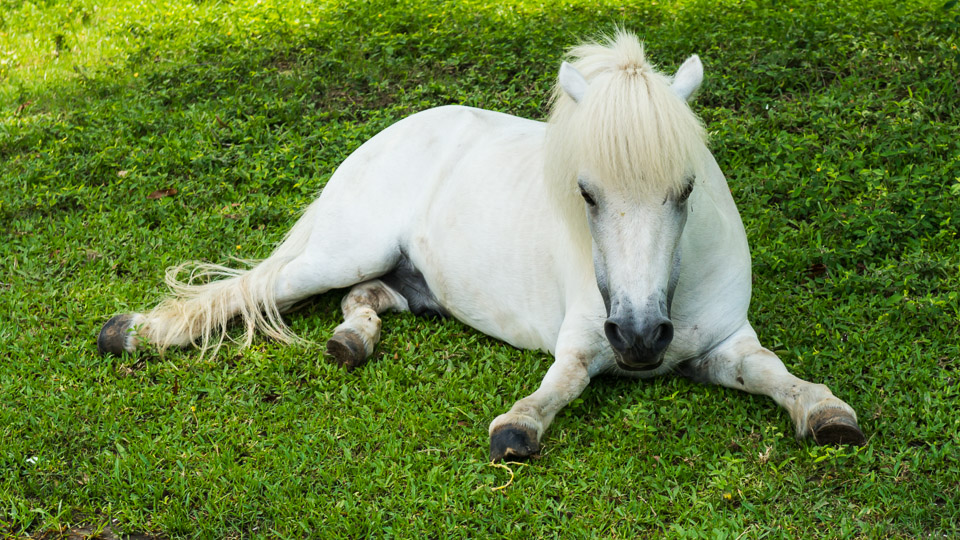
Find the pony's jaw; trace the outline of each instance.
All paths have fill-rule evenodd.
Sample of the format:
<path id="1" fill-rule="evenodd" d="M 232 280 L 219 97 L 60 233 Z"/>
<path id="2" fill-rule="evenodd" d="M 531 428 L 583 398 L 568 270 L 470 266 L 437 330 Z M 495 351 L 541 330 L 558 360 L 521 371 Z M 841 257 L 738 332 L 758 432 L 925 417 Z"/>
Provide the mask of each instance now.
<path id="1" fill-rule="evenodd" d="M 651 364 L 633 365 L 625 363 L 619 355 L 615 354 L 615 360 L 618 367 L 626 371 L 637 372 L 642 372 L 655 370 L 661 366 L 663 362 L 663 354 L 661 354 L 655 363 Z"/>

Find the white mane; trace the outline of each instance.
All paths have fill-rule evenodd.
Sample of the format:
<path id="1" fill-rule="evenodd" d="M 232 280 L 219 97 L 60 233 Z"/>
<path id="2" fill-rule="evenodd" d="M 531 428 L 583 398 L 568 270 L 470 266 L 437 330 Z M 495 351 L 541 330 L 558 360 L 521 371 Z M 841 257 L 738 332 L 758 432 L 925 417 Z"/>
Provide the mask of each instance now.
<path id="1" fill-rule="evenodd" d="M 578 213 L 583 212 L 577 188 L 577 174 L 583 170 L 593 181 L 620 191 L 632 192 L 645 197 L 663 196 L 669 193 L 682 191 L 705 146 L 706 134 L 702 124 L 683 100 L 670 89 L 671 78 L 657 71 L 646 59 L 642 43 L 631 33 L 619 31 L 604 44 L 588 43 L 575 47 L 569 52 L 570 62 L 590 83 L 583 98 L 577 103 L 557 85 L 553 92 L 546 147 L 546 177 L 560 204 L 572 210 L 575 203 Z"/>

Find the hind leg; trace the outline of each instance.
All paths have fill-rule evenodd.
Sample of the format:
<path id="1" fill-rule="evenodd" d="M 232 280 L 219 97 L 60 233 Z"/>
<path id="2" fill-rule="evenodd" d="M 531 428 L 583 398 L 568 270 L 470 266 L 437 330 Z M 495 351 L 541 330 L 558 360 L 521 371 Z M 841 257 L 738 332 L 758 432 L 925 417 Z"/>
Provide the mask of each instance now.
<path id="1" fill-rule="evenodd" d="M 174 294 L 148 313 L 123 313 L 106 322 L 98 338 L 98 348 L 101 354 L 132 352 L 148 342 L 161 348 L 199 344 L 203 350 L 219 347 L 228 325 L 234 319 L 245 332 L 240 341 L 244 346 L 249 345 L 256 330 L 285 343 L 295 339 L 279 316 L 308 297 L 333 289 L 347 287 L 382 275 L 395 266 L 399 257 L 396 235 L 397 229 L 384 229 L 371 222 L 361 227 L 341 213 L 314 205 L 297 224 L 285 242 L 268 258 L 249 270 L 235 270 L 215 265 L 195 265 L 190 277 L 201 277 L 201 284 L 184 283 L 169 274 L 167 281 Z M 350 231 L 350 235 L 337 233 L 341 226 Z"/>
<path id="2" fill-rule="evenodd" d="M 350 370 L 362 364 L 371 356 L 380 336 L 381 322 L 377 314 L 390 310 L 405 311 L 409 309 L 406 299 L 401 295 L 379 280 L 372 280 L 354 286 L 341 302 L 341 306 L 345 321 L 336 328 L 333 335 L 327 344 L 327 354 L 339 365 Z"/>

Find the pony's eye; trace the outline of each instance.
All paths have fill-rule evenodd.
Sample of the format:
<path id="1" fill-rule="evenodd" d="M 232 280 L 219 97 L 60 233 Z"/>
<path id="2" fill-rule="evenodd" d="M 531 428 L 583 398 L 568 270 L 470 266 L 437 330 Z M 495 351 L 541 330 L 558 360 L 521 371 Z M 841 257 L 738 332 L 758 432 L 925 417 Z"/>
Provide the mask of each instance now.
<path id="1" fill-rule="evenodd" d="M 678 198 L 678 203 L 684 203 L 688 199 L 692 192 L 694 186 L 694 182 L 690 181 L 686 186 L 680 194 Z"/>
<path id="2" fill-rule="evenodd" d="M 584 190 L 581 186 L 580 191 L 580 193 L 587 205 L 591 206 L 592 207 L 596 205 L 595 201 L 594 200 L 586 190 Z"/>

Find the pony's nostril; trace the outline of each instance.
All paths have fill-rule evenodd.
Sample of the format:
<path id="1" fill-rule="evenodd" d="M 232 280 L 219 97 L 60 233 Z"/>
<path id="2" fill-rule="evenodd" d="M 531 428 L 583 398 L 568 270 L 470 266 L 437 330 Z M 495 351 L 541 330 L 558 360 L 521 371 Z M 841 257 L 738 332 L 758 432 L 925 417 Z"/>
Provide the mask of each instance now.
<path id="1" fill-rule="evenodd" d="M 604 332 L 609 342 L 614 349 L 619 352 L 625 352 L 631 345 L 623 334 L 619 325 L 611 320 L 607 320 L 604 325 Z"/>
<path id="2" fill-rule="evenodd" d="M 656 351 L 661 351 L 667 348 L 667 347 L 672 341 L 674 333 L 672 322 L 666 321 L 657 326 L 654 332 L 654 337 L 651 341 L 652 349 Z"/>

